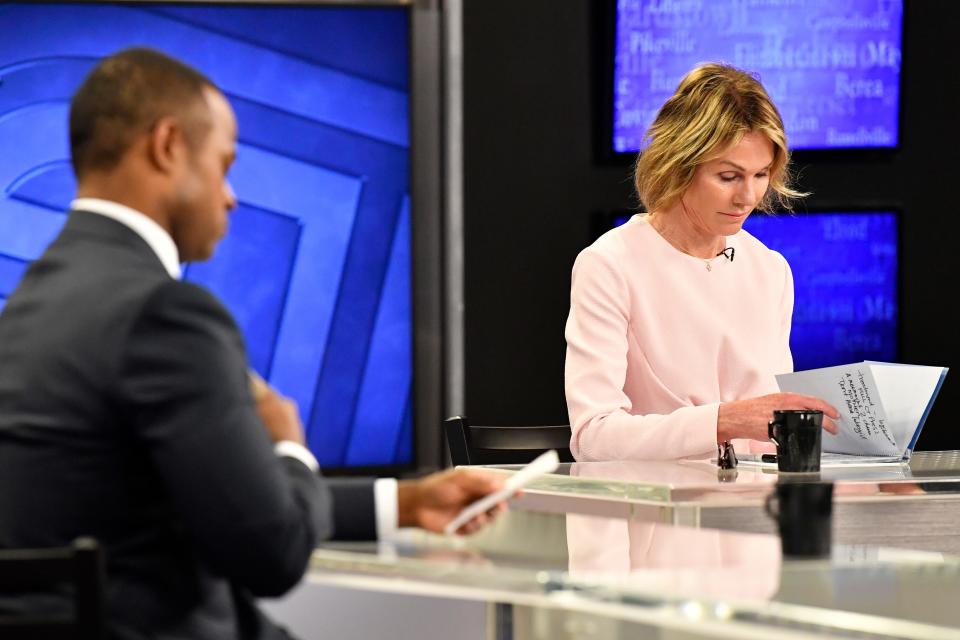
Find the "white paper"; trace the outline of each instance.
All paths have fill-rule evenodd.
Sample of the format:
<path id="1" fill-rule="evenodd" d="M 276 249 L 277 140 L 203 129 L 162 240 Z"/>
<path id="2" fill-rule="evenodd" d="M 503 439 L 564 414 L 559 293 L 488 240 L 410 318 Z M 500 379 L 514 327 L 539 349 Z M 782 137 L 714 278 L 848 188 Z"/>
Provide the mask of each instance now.
<path id="1" fill-rule="evenodd" d="M 891 429 L 897 441 L 904 450 L 909 446 L 928 406 L 930 399 L 936 390 L 944 371 L 942 367 L 914 365 L 902 365 L 868 361 L 881 396 Z"/>
<path id="2" fill-rule="evenodd" d="M 865 362 L 780 375 L 776 376 L 781 391 L 791 392 L 818 397 L 834 406 L 840 414 L 838 435 L 823 432 L 822 451 L 858 455 L 900 457 L 904 454 L 908 442 L 902 444 L 898 443 L 891 429 L 870 364 Z"/>
<path id="3" fill-rule="evenodd" d="M 865 362 L 780 375 L 777 380 L 781 390 L 817 396 L 835 406 L 841 414 L 840 432 L 836 437 L 824 431 L 822 464 L 827 460 L 836 465 L 842 463 L 842 455 L 831 459 L 829 454 L 848 454 L 862 457 L 861 461 L 871 460 L 865 456 L 881 456 L 896 460 L 908 459 L 910 446 L 919 431 L 947 370 L 941 367 L 864 361 Z"/>

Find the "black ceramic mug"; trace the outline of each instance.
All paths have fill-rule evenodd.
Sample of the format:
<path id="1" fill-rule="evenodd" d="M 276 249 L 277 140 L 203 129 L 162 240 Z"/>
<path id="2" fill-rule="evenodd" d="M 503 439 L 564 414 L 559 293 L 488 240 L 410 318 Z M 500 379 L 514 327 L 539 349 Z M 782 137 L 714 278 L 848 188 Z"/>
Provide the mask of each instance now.
<path id="1" fill-rule="evenodd" d="M 784 556 L 798 558 L 821 558 L 830 556 L 832 533 L 832 505 L 833 487 L 832 483 L 813 482 L 780 482 L 766 500 L 765 509 L 770 516 L 777 521 Z"/>
<path id="2" fill-rule="evenodd" d="M 778 469 L 782 472 L 816 472 L 820 470 L 821 442 L 823 412 L 818 410 L 775 410 L 773 414 L 773 419 L 768 425 L 768 437 L 776 444 Z"/>

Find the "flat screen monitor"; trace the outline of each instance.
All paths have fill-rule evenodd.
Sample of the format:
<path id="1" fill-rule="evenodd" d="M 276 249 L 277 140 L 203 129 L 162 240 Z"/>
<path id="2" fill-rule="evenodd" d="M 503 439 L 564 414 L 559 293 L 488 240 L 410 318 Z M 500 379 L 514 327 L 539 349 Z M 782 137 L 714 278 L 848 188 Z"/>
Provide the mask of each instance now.
<path id="1" fill-rule="evenodd" d="M 791 341 L 795 370 L 802 370 L 868 360 L 897 361 L 899 348 L 898 225 L 897 213 L 891 211 L 835 212 L 767 215 L 753 214 L 743 227 L 770 248 L 782 254 L 792 268 L 795 296 Z"/>
<path id="2" fill-rule="evenodd" d="M 869 360 L 896 361 L 899 356 L 899 215 L 893 211 L 863 211 L 858 212 L 827 212 L 767 215 L 755 213 L 746 220 L 744 228 L 767 246 L 783 255 L 792 269 L 795 296 L 790 343 L 796 371 Z M 607 228 L 624 224 L 631 214 L 620 213 L 608 219 Z"/>
<path id="3" fill-rule="evenodd" d="M 409 14 L 406 7 L 276 6 L 145 4 L 134 5 L 13 3 L 0 6 L 0 23 L 7 25 L 0 45 L 0 305 L 4 304 L 29 262 L 39 256 L 61 227 L 76 186 L 69 162 L 67 122 L 70 96 L 98 59 L 127 46 L 155 47 L 200 69 L 224 91 L 235 109 L 239 126 L 238 157 L 229 177 L 240 204 L 230 219 L 230 231 L 208 263 L 186 265 L 184 278 L 212 289 L 232 311 L 245 336 L 251 366 L 299 404 L 309 446 L 325 468 L 405 467 L 413 462 L 413 343 L 411 289 Z"/>
<path id="4" fill-rule="evenodd" d="M 738 0 L 616 0 L 613 42 L 612 108 L 612 150 L 619 154 L 639 151 L 644 135 L 664 101 L 672 94 L 685 73 L 701 62 L 725 62 L 758 75 L 780 110 L 791 149 L 896 148 L 899 138 L 899 109 L 903 0 L 776 0 L 755 3 Z"/>

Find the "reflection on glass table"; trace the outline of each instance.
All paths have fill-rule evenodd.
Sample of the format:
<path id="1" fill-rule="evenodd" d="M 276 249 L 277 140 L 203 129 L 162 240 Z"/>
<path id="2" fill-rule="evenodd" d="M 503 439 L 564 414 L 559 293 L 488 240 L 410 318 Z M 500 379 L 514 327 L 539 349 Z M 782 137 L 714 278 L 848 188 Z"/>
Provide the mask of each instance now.
<path id="1" fill-rule="evenodd" d="M 842 638 L 864 633 L 881 638 L 960 638 L 960 596 L 960 561 L 942 554 L 862 546 L 835 545 L 831 559 L 812 561 L 783 560 L 777 536 L 698 529 L 619 518 L 551 513 L 514 509 L 482 532 L 470 538 L 445 538 L 417 532 L 391 544 L 328 544 L 316 551 L 308 581 L 396 593 L 409 593 L 496 603 L 513 609 L 509 617 L 515 626 L 538 618 L 543 629 L 545 614 L 550 620 L 574 612 L 616 622 L 618 634 L 627 629 L 671 629 L 701 637 L 802 637 L 811 634 Z M 528 632 L 516 637 L 551 637 Z"/>
<path id="2" fill-rule="evenodd" d="M 861 616 L 875 616 L 955 628 L 953 633 L 960 637 L 960 613 L 949 603 L 960 601 L 960 560 L 942 554 L 858 545 L 837 545 L 828 560 L 802 560 L 783 558 L 777 536 L 738 533 L 580 515 L 566 515 L 569 569 L 564 587 L 591 592 L 593 596 L 620 602 L 648 599 L 651 592 L 661 596 L 707 598 L 735 619 L 772 620 L 783 614 L 782 624 L 815 632 L 817 625 L 840 626 L 851 631 L 872 631 L 880 628 L 893 629 Z M 800 608 L 806 613 L 799 620 Z"/>
<path id="3" fill-rule="evenodd" d="M 665 594 L 769 600 L 777 590 L 781 565 L 780 541 L 776 536 L 701 529 L 635 520 L 569 514 L 565 517 L 570 579 L 587 582 L 598 578 L 649 589 Z"/>
<path id="4" fill-rule="evenodd" d="M 561 465 L 557 472 L 533 482 L 515 504 L 524 508 L 561 513 L 623 517 L 695 527 L 706 527 L 754 533 L 773 533 L 773 525 L 763 512 L 763 503 L 777 482 L 830 482 L 834 483 L 836 540 L 841 544 L 873 544 L 960 554 L 960 536 L 956 536 L 956 522 L 960 521 L 960 451 L 917 452 L 909 464 L 890 464 L 868 467 L 829 468 L 813 474 L 778 474 L 776 470 L 740 465 L 731 477 L 725 477 L 712 462 L 694 460 L 573 463 Z M 513 465 L 488 467 L 501 473 L 513 473 Z"/>
<path id="5" fill-rule="evenodd" d="M 858 467 L 834 467 L 810 474 L 779 474 L 775 468 L 740 465 L 732 478 L 720 473 L 715 463 L 708 460 L 625 461 L 562 463 L 556 472 L 533 483 L 529 488 L 533 491 L 663 503 L 725 502 L 730 504 L 749 499 L 762 499 L 776 481 L 829 481 L 838 485 L 838 495 L 896 495 L 926 493 L 960 493 L 960 451 L 917 452 L 909 464 L 888 464 Z M 507 473 L 516 471 L 522 465 L 492 465 L 486 468 Z M 899 490 L 896 485 L 910 485 L 911 490 Z"/>

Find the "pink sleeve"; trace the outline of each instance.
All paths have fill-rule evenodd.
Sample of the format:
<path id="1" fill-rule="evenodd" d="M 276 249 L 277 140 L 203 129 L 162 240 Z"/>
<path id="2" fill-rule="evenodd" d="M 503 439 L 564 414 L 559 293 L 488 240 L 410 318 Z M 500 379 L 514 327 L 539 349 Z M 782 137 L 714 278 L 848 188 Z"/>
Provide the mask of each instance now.
<path id="1" fill-rule="evenodd" d="M 631 415 L 632 403 L 623 390 L 626 377 L 628 353 L 629 293 L 621 272 L 605 257 L 587 248 L 578 258 L 572 271 L 571 308 L 566 327 L 565 391 L 572 430 L 571 451 L 577 460 L 670 459 L 715 453 L 718 403 L 679 408 L 668 414 Z"/>

